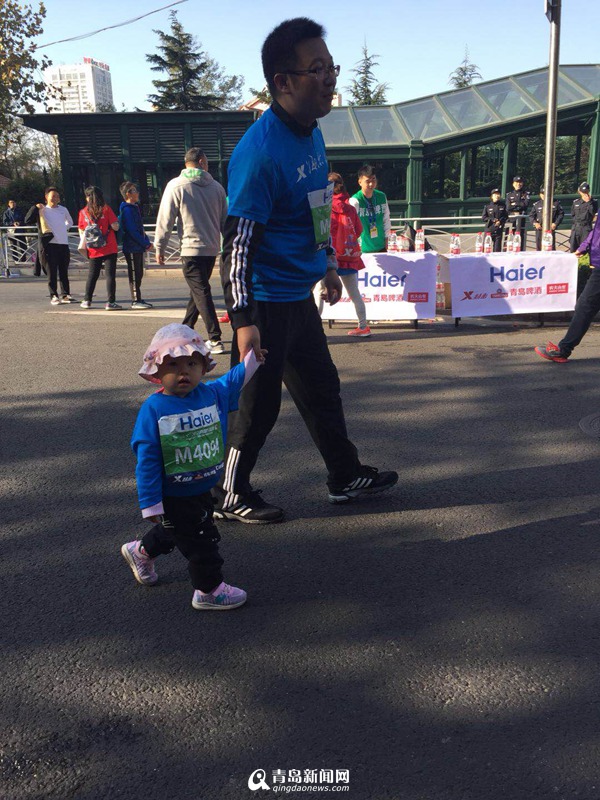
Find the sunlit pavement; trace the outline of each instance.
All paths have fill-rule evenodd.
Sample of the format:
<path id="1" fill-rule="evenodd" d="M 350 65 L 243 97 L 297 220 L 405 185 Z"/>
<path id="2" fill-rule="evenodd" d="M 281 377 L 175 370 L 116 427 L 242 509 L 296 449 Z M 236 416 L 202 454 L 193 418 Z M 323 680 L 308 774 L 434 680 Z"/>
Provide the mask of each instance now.
<path id="1" fill-rule="evenodd" d="M 182 318 L 188 294 L 182 279 L 151 277 L 142 286 L 153 311 L 104 312 L 104 283 L 99 280 L 96 307 L 50 306 L 43 281 L 20 279 L 0 282 L 2 370 L 1 487 L 2 658 L 0 756 L 0 798 L 232 800 L 269 794 L 247 788 L 250 775 L 261 768 L 272 793 L 284 786 L 310 786 L 311 770 L 332 770 L 349 797 L 361 800 L 531 800 L 599 797 L 598 703 L 600 588 L 597 544 L 600 532 L 599 439 L 584 434 L 578 421 L 600 410 L 600 330 L 592 329 L 567 365 L 545 362 L 533 353 L 535 344 L 559 340 L 566 326 L 539 328 L 516 319 L 431 323 L 376 326 L 370 340 L 349 340 L 342 324 L 326 330 L 342 383 L 348 427 L 365 463 L 400 471 L 400 485 L 386 496 L 340 508 L 327 504 L 324 467 L 288 395 L 254 474 L 255 487 L 286 509 L 286 522 L 271 527 L 220 522 L 226 579 L 248 590 L 248 605 L 227 615 L 194 612 L 185 562 L 177 552 L 156 561 L 161 583 L 152 589 L 136 584 L 118 549 L 146 529 L 137 509 L 130 435 L 138 406 L 151 390 L 137 375 L 145 348 L 159 325 Z M 127 281 L 119 277 L 117 303 L 127 300 Z M 71 293 L 83 298 L 83 276 L 75 278 Z M 228 354 L 218 357 L 218 375 L 228 367 Z M 224 325 L 224 341 L 228 350 L 232 331 Z"/>

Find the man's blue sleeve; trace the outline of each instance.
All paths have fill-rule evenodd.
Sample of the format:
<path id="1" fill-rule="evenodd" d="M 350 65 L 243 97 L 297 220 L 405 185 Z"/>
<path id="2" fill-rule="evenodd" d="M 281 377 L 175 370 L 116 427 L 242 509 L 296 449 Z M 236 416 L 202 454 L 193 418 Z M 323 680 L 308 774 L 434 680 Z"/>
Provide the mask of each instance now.
<path id="1" fill-rule="evenodd" d="M 272 158 L 259 149 L 249 148 L 242 148 L 238 146 L 228 168 L 228 194 L 229 202 L 228 215 L 266 224 L 272 215 L 272 211 L 279 193 L 279 171 Z"/>

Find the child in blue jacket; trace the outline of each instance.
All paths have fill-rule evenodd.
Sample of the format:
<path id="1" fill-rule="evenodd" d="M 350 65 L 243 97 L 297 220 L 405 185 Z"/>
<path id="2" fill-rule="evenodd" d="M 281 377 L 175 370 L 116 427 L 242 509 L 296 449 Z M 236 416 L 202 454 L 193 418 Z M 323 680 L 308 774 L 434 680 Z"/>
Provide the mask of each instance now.
<path id="1" fill-rule="evenodd" d="M 142 516 L 155 524 L 140 540 L 124 544 L 120 550 L 139 584 L 154 585 L 159 580 L 153 562 L 158 555 L 170 553 L 176 546 L 188 561 L 189 574 L 194 590 L 192 605 L 196 610 L 229 610 L 245 604 L 246 592 L 224 582 L 221 568 L 223 564 L 218 545 L 220 537 L 213 520 L 213 504 L 211 489 L 223 475 L 228 413 L 237 410 L 240 392 L 260 365 L 253 351 L 220 378 L 203 383 L 201 378 L 216 366 L 202 338 L 188 326 L 172 323 L 157 331 L 145 355 L 140 377 L 163 387 L 142 403 L 134 429 L 131 444 L 137 458 L 136 479 Z"/>
<path id="2" fill-rule="evenodd" d="M 119 213 L 120 228 L 123 238 L 123 252 L 127 263 L 129 284 L 132 302 L 131 309 L 151 309 L 153 305 L 142 300 L 141 287 L 144 271 L 144 253 L 153 247 L 144 230 L 141 212 L 138 205 L 139 195 L 137 187 L 131 182 L 127 181 L 120 185 L 120 191 L 124 201 L 120 204 Z"/>

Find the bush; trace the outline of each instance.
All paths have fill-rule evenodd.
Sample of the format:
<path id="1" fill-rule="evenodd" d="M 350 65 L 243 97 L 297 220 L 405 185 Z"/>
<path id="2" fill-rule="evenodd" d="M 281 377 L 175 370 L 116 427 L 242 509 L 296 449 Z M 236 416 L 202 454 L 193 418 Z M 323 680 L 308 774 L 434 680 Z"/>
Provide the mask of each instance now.
<path id="1" fill-rule="evenodd" d="M 21 210 L 26 211 L 33 205 L 37 203 L 44 202 L 44 191 L 47 185 L 43 175 L 39 174 L 20 178 L 16 178 L 12 180 L 9 186 L 0 188 L 0 205 L 4 208 L 7 204 L 8 200 L 12 199 L 16 201 L 17 205 Z M 62 186 L 58 184 L 57 188 L 62 193 Z"/>

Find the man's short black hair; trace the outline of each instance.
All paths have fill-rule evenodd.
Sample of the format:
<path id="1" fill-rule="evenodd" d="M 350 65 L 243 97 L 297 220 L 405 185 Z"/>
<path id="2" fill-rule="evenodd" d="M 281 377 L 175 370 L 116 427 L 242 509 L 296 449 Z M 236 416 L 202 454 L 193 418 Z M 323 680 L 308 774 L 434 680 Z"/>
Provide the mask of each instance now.
<path id="1" fill-rule="evenodd" d="M 275 74 L 282 73 L 295 68 L 296 64 L 296 45 L 307 39 L 325 38 L 325 30 L 322 25 L 306 17 L 299 17 L 284 21 L 271 31 L 264 43 L 261 52 L 263 71 L 270 93 L 274 97 L 277 91 L 274 81 Z"/>
<path id="2" fill-rule="evenodd" d="M 44 196 L 47 197 L 51 192 L 55 191 L 60 194 L 59 190 L 54 186 L 49 186 L 45 188 L 44 192 Z"/>
<path id="3" fill-rule="evenodd" d="M 196 147 L 191 147 L 186 151 L 184 159 L 185 163 L 199 163 L 204 157 L 205 159 L 205 154 L 202 148 Z"/>
<path id="4" fill-rule="evenodd" d="M 363 177 L 372 178 L 376 178 L 376 172 L 375 168 L 370 165 L 366 164 L 359 168 L 357 175 L 358 179 Z"/>

